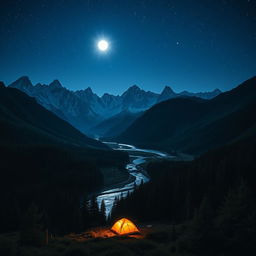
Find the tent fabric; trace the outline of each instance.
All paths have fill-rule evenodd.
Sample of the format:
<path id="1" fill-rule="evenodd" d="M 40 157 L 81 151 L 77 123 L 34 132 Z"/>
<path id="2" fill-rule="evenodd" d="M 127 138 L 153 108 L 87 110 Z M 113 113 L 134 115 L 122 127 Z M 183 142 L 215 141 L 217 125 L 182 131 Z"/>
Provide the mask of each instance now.
<path id="1" fill-rule="evenodd" d="M 112 226 L 111 230 L 120 235 L 135 233 L 138 233 L 139 231 L 137 227 L 136 227 L 134 223 L 133 223 L 129 220 L 125 218 L 123 218 L 119 220 L 115 222 L 116 223 Z"/>

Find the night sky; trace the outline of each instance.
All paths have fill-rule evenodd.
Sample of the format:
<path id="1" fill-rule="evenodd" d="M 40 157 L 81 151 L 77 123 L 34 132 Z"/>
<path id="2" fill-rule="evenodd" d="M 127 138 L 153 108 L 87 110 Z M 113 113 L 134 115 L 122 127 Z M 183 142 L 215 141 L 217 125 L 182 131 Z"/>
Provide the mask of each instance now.
<path id="1" fill-rule="evenodd" d="M 203 0 L 199 1 L 171 0 L 70 0 L 44 0 L 25 1 L 0 0 L 0 79 L 7 84 L 24 75 L 28 75 L 34 83 L 49 83 L 54 79 L 59 79 L 65 87 L 73 90 L 85 88 L 89 86 L 100 95 L 105 92 L 120 94 L 130 86 L 136 84 L 146 90 L 160 92 L 165 85 L 169 85 L 176 91 L 186 90 L 195 91 L 207 91 L 217 88 L 227 90 L 256 74 L 256 0 Z M 103 38 L 110 42 L 110 49 L 105 54 L 96 49 L 97 41 Z"/>

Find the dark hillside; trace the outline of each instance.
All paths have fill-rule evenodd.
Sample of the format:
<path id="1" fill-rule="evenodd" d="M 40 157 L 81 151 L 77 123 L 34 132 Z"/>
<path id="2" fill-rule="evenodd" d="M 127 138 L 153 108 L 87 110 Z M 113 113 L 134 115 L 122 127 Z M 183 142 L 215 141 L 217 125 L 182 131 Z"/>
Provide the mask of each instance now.
<path id="1" fill-rule="evenodd" d="M 256 121 L 253 112 L 255 108 L 256 96 L 256 77 L 253 77 L 232 90 L 221 94 L 210 100 L 204 100 L 196 98 L 178 98 L 169 100 L 156 105 L 147 111 L 140 117 L 123 133 L 113 140 L 120 141 L 146 147 L 156 147 L 170 151 L 174 150 L 181 151 L 193 154 L 198 154 L 225 144 L 230 142 L 242 134 L 246 134 L 248 130 L 254 128 Z"/>
<path id="2" fill-rule="evenodd" d="M 47 226 L 50 232 L 56 234 L 62 234 L 83 229 L 90 224 L 87 207 L 84 203 L 88 194 L 103 186 L 103 176 L 101 171 L 102 167 L 113 167 L 121 172 L 128 159 L 125 153 L 112 150 L 100 142 L 89 138 L 64 121 L 36 103 L 34 99 L 16 89 L 5 88 L 3 83 L 0 87 L 0 159 L 1 163 L 0 174 L 0 200 L 1 204 L 0 219 L 0 232 L 14 231 L 19 230 L 28 209 L 38 209 L 43 219 L 41 228 Z M 87 218 L 82 217 L 87 214 Z"/>
<path id="3" fill-rule="evenodd" d="M 113 212 L 113 220 L 118 216 L 127 216 L 137 222 L 142 222 L 156 223 L 160 222 L 171 223 L 177 226 L 184 226 L 179 234 L 175 233 L 176 238 L 173 244 L 173 250 L 178 251 L 184 255 L 225 255 L 241 255 L 244 251 L 256 252 L 255 242 L 256 232 L 255 218 L 256 214 L 256 191 L 255 187 L 256 177 L 256 164 L 255 160 L 256 148 L 256 136 L 255 135 L 210 152 L 191 162 L 157 162 L 149 165 L 147 170 L 152 179 L 150 183 L 138 187 L 135 192 L 126 199 L 122 199 L 116 202 L 116 206 Z M 159 241 L 168 236 L 166 232 L 158 235 Z M 154 238 L 157 239 L 157 233 Z"/>
<path id="4" fill-rule="evenodd" d="M 32 98 L 17 89 L 1 87 L 0 90 L 0 112 L 1 134 L 4 134 L 0 144 L 4 144 L 10 142 L 14 144 L 40 144 L 44 143 L 61 144 L 66 144 L 84 147 L 103 149 L 109 149 L 103 144 L 87 137 L 72 126 L 41 106 Z"/>

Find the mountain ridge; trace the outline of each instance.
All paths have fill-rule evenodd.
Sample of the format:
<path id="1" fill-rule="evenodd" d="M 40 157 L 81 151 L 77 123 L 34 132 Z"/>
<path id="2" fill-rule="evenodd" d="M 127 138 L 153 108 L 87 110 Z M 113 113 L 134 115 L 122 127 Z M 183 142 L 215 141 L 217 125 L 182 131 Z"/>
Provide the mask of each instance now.
<path id="1" fill-rule="evenodd" d="M 36 102 L 36 100 L 18 89 L 5 87 L 2 83 L 0 87 L 1 92 L 0 97 L 0 111 L 1 133 L 2 138 L 0 143 L 4 145 L 13 144 L 21 145 L 26 144 L 44 144 L 69 145 L 80 147 L 109 150 L 105 145 L 86 136 L 67 122 L 59 118 L 50 111 L 49 111 Z"/>
<path id="2" fill-rule="evenodd" d="M 106 119 L 113 117 L 124 111 L 128 111 L 132 113 L 139 113 L 148 109 L 157 103 L 173 98 L 183 96 L 182 93 L 176 93 L 167 85 L 160 94 L 149 91 L 145 91 L 136 85 L 130 87 L 120 95 L 114 95 L 107 93 L 105 93 L 100 97 L 89 87 L 83 90 L 72 91 L 64 87 L 59 80 L 55 79 L 48 85 L 38 83 L 35 85 L 32 84 L 28 76 L 24 76 L 11 83 L 8 87 L 16 88 L 35 98 L 38 103 L 55 114 L 59 117 L 70 123 L 75 127 L 84 133 L 91 132 L 92 128 Z M 221 91 L 212 91 L 214 92 L 198 93 L 188 93 L 191 95 L 198 95 L 202 98 L 209 98 L 214 97 Z"/>
<path id="3" fill-rule="evenodd" d="M 172 151 L 172 150 L 198 154 L 226 143 L 245 133 L 256 125 L 256 119 L 254 113 L 256 98 L 256 77 L 253 77 L 235 88 L 229 91 L 223 93 L 210 100 L 206 100 L 194 97 L 174 98 L 155 105 L 138 118 L 134 122 L 130 127 L 119 136 L 112 140 L 133 144 L 144 147 L 157 147 L 161 149 Z"/>

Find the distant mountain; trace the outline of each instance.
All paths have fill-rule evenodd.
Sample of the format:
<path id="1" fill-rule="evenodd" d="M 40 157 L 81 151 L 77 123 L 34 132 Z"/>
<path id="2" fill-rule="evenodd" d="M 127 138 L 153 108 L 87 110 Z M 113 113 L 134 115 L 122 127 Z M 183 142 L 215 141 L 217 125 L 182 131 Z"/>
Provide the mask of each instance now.
<path id="1" fill-rule="evenodd" d="M 217 96 L 221 93 L 223 93 L 218 89 L 216 89 L 210 92 L 204 92 L 194 93 L 186 91 L 183 91 L 179 93 L 176 93 L 168 86 L 167 85 L 159 96 L 157 101 L 158 103 L 169 99 L 185 96 L 188 97 L 196 97 L 204 99 L 211 99 Z"/>
<path id="2" fill-rule="evenodd" d="M 116 96 L 106 93 L 101 97 L 97 96 L 96 94 L 92 92 L 91 87 L 84 90 L 75 91 L 74 94 L 78 96 L 82 100 L 86 102 L 91 108 L 94 112 L 101 116 L 102 120 L 116 115 L 124 111 L 128 111 L 134 113 L 143 111 L 147 109 L 156 103 L 159 95 L 155 93 L 149 92 L 144 91 L 137 86 L 133 85 L 126 91 L 120 96 L 118 95 Z"/>
<path id="3" fill-rule="evenodd" d="M 129 111 L 124 111 L 103 121 L 94 127 L 92 128 L 90 133 L 97 137 L 104 137 L 104 138 L 117 136 L 123 132 L 140 116 L 141 116 L 143 112 L 141 112 L 133 113 Z"/>
<path id="4" fill-rule="evenodd" d="M 134 85 L 129 88 L 120 96 L 116 96 L 106 93 L 101 97 L 94 93 L 90 87 L 83 90 L 73 91 L 69 90 L 62 86 L 58 80 L 55 80 L 48 85 L 38 83 L 34 87 L 28 77 L 24 76 L 9 85 L 9 87 L 16 88 L 35 98 L 38 103 L 54 113 L 59 117 L 67 121 L 82 132 L 86 133 L 93 130 L 91 128 L 100 123 L 104 120 L 113 117 L 124 111 L 127 111 L 131 113 L 138 113 L 147 110 L 155 104 L 168 99 L 183 96 L 196 96 L 207 99 L 213 98 L 221 92 L 217 89 L 212 92 L 200 93 L 192 93 L 188 92 L 176 93 L 169 87 L 165 87 L 161 94 L 154 93 L 149 91 L 145 91 Z"/>
<path id="5" fill-rule="evenodd" d="M 256 105 L 256 77 L 253 77 L 232 90 L 221 94 L 210 100 L 206 100 L 194 97 L 184 98 L 175 98 L 159 103 L 148 110 L 131 125 L 128 129 L 115 139 L 119 141 L 149 147 L 157 147 L 167 150 L 174 150 L 198 154 L 210 149 L 214 148 L 238 139 L 252 133 L 256 132 L 256 117 L 255 113 Z"/>
<path id="6" fill-rule="evenodd" d="M 88 89 L 76 91 L 73 93 L 76 95 L 92 109 L 98 115 L 99 119 L 100 122 L 104 119 L 114 115 L 122 111 L 121 100 L 119 96 L 109 95 L 111 94 L 105 94 L 101 97 L 94 93 L 90 87 L 86 88 Z M 91 126 L 95 124 L 90 124 Z"/>
<path id="7" fill-rule="evenodd" d="M 132 112 L 137 112 L 148 109 L 151 106 L 155 104 L 159 95 L 155 93 L 148 91 L 147 92 L 141 89 L 136 85 L 134 85 L 124 92 L 121 97 L 122 99 L 123 110 L 129 110 Z"/>
<path id="8" fill-rule="evenodd" d="M 9 85 L 9 87 L 19 89 L 37 100 L 37 102 L 49 110 L 56 114 L 56 115 L 72 124 L 73 126 L 82 131 L 85 132 L 90 125 L 95 123 L 101 119 L 97 115 L 90 107 L 86 102 L 82 100 L 73 92 L 64 88 L 58 80 L 54 80 L 53 82 L 48 85 L 36 84 L 34 87 L 28 77 L 21 77 L 16 81 Z"/>
<path id="9" fill-rule="evenodd" d="M 211 99 L 217 96 L 221 93 L 223 92 L 218 89 L 216 89 L 210 92 L 206 92 L 192 93 L 187 91 L 183 91 L 180 93 L 178 94 L 181 96 L 198 97 L 204 99 Z"/>
<path id="10" fill-rule="evenodd" d="M 157 102 L 161 102 L 169 99 L 174 98 L 178 96 L 178 94 L 177 94 L 168 86 L 166 86 L 163 90 L 161 94 L 159 96 L 157 100 Z"/>
<path id="11" fill-rule="evenodd" d="M 0 144 L 9 146 L 18 145 L 56 145 L 81 147 L 86 148 L 103 149 L 105 150 L 109 148 L 100 142 L 87 137 L 68 123 L 47 110 L 36 102 L 35 99 L 30 97 L 24 93 L 14 88 L 7 88 L 1 83 L 0 90 Z M 27 90 L 31 88 L 21 81 L 19 81 L 22 87 Z M 53 86 L 56 88 L 59 86 L 56 82 Z"/>

